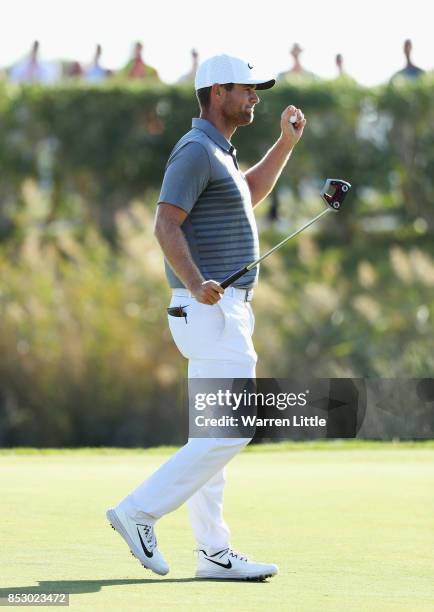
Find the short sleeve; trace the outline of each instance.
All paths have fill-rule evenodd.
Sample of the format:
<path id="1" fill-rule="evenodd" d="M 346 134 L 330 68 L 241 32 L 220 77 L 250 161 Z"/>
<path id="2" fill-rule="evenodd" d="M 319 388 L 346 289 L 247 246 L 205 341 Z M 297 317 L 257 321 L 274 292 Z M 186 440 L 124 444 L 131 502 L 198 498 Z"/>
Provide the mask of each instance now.
<path id="1" fill-rule="evenodd" d="M 200 143 L 194 142 L 188 142 L 170 156 L 165 172 L 158 202 L 164 202 L 178 206 L 189 214 L 200 195 L 206 187 L 210 179 L 210 164 L 207 151 Z"/>

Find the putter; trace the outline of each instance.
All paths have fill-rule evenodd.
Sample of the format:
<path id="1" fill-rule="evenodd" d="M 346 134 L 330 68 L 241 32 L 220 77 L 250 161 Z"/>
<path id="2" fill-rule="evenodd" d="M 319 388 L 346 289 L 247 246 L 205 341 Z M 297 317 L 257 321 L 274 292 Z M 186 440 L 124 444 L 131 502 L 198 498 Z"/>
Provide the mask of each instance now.
<path id="1" fill-rule="evenodd" d="M 351 187 L 349 182 L 339 179 L 334 179 L 328 178 L 325 183 L 320 194 L 327 204 L 327 208 L 272 248 L 259 258 L 227 277 L 219 284 L 224 289 L 226 288 L 266 258 L 285 244 L 291 239 L 303 231 L 327 213 L 339 211 L 344 200 Z M 169 307 L 167 311 L 169 315 L 177 317 L 184 317 L 187 324 L 187 314 L 184 309 L 187 306 L 179 306 L 175 307 Z M 330 188 L 334 188 L 334 194 L 329 194 L 328 192 Z"/>
<path id="2" fill-rule="evenodd" d="M 351 187 L 349 182 L 339 179 L 333 179 L 329 178 L 326 181 L 320 193 L 327 204 L 327 208 L 283 240 L 259 258 L 242 268 L 232 274 L 219 283 L 222 288 L 226 288 L 245 274 L 274 252 L 279 249 L 291 239 L 303 231 L 327 213 L 339 211 L 344 200 Z M 330 188 L 334 188 L 334 192 L 331 196 L 328 192 Z"/>

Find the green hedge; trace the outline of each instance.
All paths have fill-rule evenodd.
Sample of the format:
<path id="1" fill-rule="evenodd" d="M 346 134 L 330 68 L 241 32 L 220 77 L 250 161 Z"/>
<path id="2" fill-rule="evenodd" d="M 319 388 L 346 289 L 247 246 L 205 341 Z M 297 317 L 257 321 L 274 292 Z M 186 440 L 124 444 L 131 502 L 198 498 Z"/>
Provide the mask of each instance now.
<path id="1" fill-rule="evenodd" d="M 0 89 L 0 161 L 2 169 L 0 192 L 0 236 L 14 230 L 7 205 L 19 195 L 22 182 L 29 177 L 37 177 L 51 194 L 51 219 L 74 213 L 67 207 L 71 194 L 86 201 L 89 216 L 97 221 L 109 237 L 114 237 L 113 214 L 134 198 L 160 186 L 167 158 L 174 144 L 190 126 L 192 116 L 197 116 L 197 103 L 190 87 L 145 86 L 138 84 L 108 84 L 96 86 L 74 84 L 51 87 L 30 86 L 19 88 L 3 85 Z M 386 196 L 404 218 L 424 217 L 431 230 L 434 226 L 434 214 L 432 210 L 434 161 L 434 79 L 428 76 L 414 83 L 368 89 L 340 80 L 297 86 L 282 85 L 262 93 L 253 126 L 239 129 L 233 140 L 245 165 L 255 163 L 278 137 L 280 113 L 291 102 L 303 108 L 308 121 L 305 134 L 280 182 L 281 187 L 287 185 L 301 198 L 306 181 L 320 184 L 326 176 L 345 177 L 354 184 L 352 208 L 356 213 L 363 205 L 363 189 L 370 188 Z"/>
<path id="2" fill-rule="evenodd" d="M 0 237 L 0 445 L 74 446 L 79 445 L 146 445 L 181 442 L 186 438 L 178 387 L 186 368 L 170 337 L 165 310 L 170 295 L 164 277 L 161 253 L 152 234 L 153 212 L 168 152 L 196 115 L 196 102 L 187 88 L 148 89 L 136 85 L 91 87 L 75 86 L 0 89 Z M 255 299 L 256 328 L 254 340 L 259 356 L 258 376 L 294 377 L 307 372 L 316 377 L 431 377 L 433 372 L 434 262 L 432 195 L 433 157 L 433 82 L 429 78 L 413 84 L 368 90 L 337 83 L 323 83 L 301 88 L 282 87 L 263 94 L 253 126 L 239 130 L 234 140 L 243 164 L 255 163 L 277 136 L 281 109 L 291 102 L 303 108 L 309 121 L 305 135 L 279 183 L 288 226 L 265 229 L 263 217 L 267 203 L 258 208 L 262 251 L 282 238 L 282 234 L 320 206 L 316 188 L 326 176 L 344 176 L 354 183 L 346 211 L 311 229 L 263 264 Z M 385 212 L 393 217 L 392 230 L 381 230 L 379 219 Z M 100 231 L 117 243 L 114 250 Z"/>

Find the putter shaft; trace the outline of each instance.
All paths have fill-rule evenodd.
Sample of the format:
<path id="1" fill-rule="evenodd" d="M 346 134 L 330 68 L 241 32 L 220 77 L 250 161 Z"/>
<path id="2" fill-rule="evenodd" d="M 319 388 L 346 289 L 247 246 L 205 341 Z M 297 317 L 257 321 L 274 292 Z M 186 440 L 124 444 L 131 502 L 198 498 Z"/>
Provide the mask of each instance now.
<path id="1" fill-rule="evenodd" d="M 280 248 L 285 244 L 291 239 L 303 231 L 311 225 L 321 217 L 327 213 L 331 211 L 331 208 L 325 209 L 315 217 L 298 229 L 272 248 L 259 258 L 246 266 L 247 270 L 251 269 L 257 265 L 267 257 L 275 251 Z"/>
<path id="2" fill-rule="evenodd" d="M 332 211 L 336 212 L 340 210 L 341 205 L 351 187 L 350 183 L 341 179 L 327 179 L 321 193 L 322 198 L 326 201 L 328 207 L 316 216 L 294 232 L 288 236 L 259 258 L 243 267 L 224 279 L 219 285 L 225 289 L 257 265 L 267 257 L 285 244 L 291 239 L 300 233 L 311 225 L 328 212 Z M 329 187 L 334 187 L 335 191 L 333 195 L 328 193 Z"/>
<path id="3" fill-rule="evenodd" d="M 259 258 L 244 267 L 225 279 L 219 285 L 224 289 L 231 285 L 235 281 L 246 273 L 275 251 L 280 248 L 285 244 L 292 238 L 297 235 L 316 221 L 328 212 L 332 211 L 332 208 L 328 208 L 324 210 L 311 220 L 298 229 L 272 248 Z"/>

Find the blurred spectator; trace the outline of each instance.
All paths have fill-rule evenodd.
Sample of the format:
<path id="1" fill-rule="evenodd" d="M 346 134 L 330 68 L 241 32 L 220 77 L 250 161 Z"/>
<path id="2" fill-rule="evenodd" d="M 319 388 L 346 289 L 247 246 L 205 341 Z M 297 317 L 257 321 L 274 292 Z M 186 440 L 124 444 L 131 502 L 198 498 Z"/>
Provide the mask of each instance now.
<path id="1" fill-rule="evenodd" d="M 85 69 L 84 74 L 84 79 L 89 82 L 100 82 L 104 80 L 109 76 L 110 72 L 102 67 L 100 63 L 102 52 L 102 48 L 99 43 L 96 48 L 95 54 L 92 63 Z"/>
<path id="2" fill-rule="evenodd" d="M 83 73 L 83 69 L 78 61 L 74 60 L 74 61 L 68 63 L 66 70 L 66 76 L 69 78 L 77 78 L 81 77 Z"/>
<path id="3" fill-rule="evenodd" d="M 406 39 L 403 46 L 404 53 L 406 60 L 406 66 L 401 70 L 395 73 L 390 80 L 392 82 L 399 80 L 406 79 L 413 79 L 417 78 L 424 73 L 424 70 L 414 65 L 411 59 L 412 47 L 412 42 L 410 39 Z"/>
<path id="4" fill-rule="evenodd" d="M 338 68 L 338 77 L 342 77 L 346 74 L 344 70 L 343 63 L 343 55 L 341 54 L 337 54 L 335 59 L 337 68 Z"/>
<path id="5" fill-rule="evenodd" d="M 348 75 L 344 68 L 344 62 L 343 55 L 339 53 L 339 54 L 336 55 L 335 60 L 338 72 L 336 79 L 341 80 L 346 80 L 346 81 L 355 83 L 355 81 L 352 77 Z"/>
<path id="6" fill-rule="evenodd" d="M 192 48 L 191 52 L 192 62 L 192 66 L 189 72 L 184 75 L 180 78 L 178 82 L 182 83 L 183 82 L 194 82 L 199 61 L 199 55 L 197 50 Z"/>
<path id="7" fill-rule="evenodd" d="M 281 82 L 286 81 L 293 82 L 291 81 L 317 80 L 320 78 L 313 73 L 305 69 L 302 65 L 300 60 L 300 56 L 303 50 L 298 43 L 295 43 L 290 51 L 290 55 L 292 56 L 293 60 L 293 65 L 291 69 L 280 73 L 277 78 Z"/>
<path id="8" fill-rule="evenodd" d="M 143 47 L 142 43 L 138 42 L 134 45 L 133 56 L 122 71 L 122 74 L 131 79 L 151 79 L 155 81 L 160 81 L 160 79 L 156 69 L 145 63 L 142 57 Z"/>
<path id="9" fill-rule="evenodd" d="M 34 41 L 29 55 L 12 66 L 9 72 L 9 76 L 12 82 L 19 83 L 25 82 L 28 83 L 49 83 L 55 81 L 58 76 L 58 72 L 55 66 L 46 63 L 42 63 L 39 59 L 39 41 Z"/>

